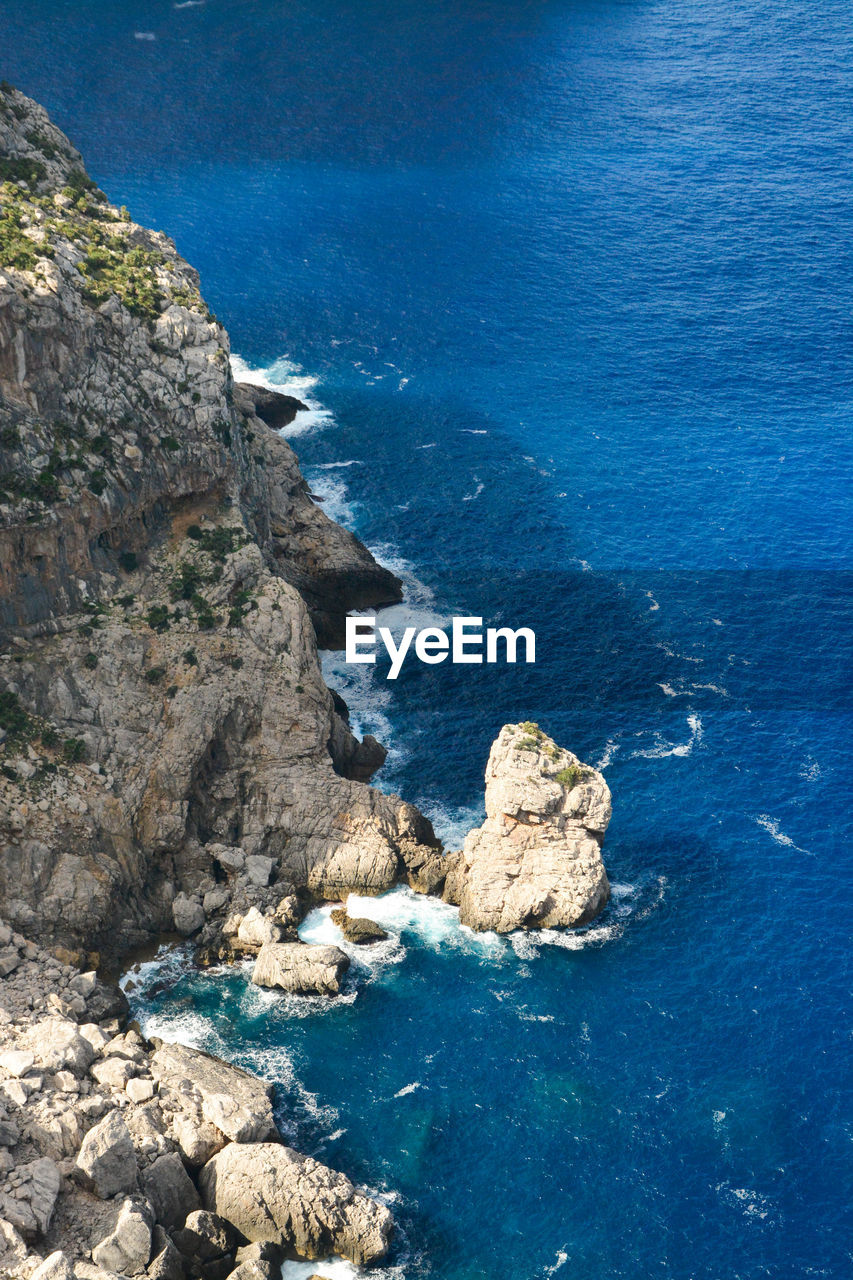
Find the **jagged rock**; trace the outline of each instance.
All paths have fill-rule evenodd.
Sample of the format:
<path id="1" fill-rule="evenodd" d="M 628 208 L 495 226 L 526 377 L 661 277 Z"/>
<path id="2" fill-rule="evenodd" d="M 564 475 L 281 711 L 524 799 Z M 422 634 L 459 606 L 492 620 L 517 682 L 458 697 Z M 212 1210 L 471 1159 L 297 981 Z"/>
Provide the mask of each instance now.
<path id="1" fill-rule="evenodd" d="M 27 1257 L 29 1251 L 18 1229 L 11 1222 L 0 1216 L 0 1275 L 14 1274 Z"/>
<path id="2" fill-rule="evenodd" d="M 350 917 L 345 908 L 339 908 L 331 911 L 331 919 L 341 930 L 347 940 L 359 945 L 364 945 L 387 939 L 388 935 L 377 923 L 369 919 L 361 917 Z"/>
<path id="3" fill-rule="evenodd" d="M 225 1063 L 199 1050 L 171 1044 L 161 1044 L 151 1058 L 151 1069 L 159 1084 L 159 1099 L 178 1108 L 190 1122 L 198 1127 L 206 1123 L 223 1136 L 218 1143 L 220 1147 L 226 1138 L 236 1142 L 261 1141 L 277 1135 L 271 1104 L 272 1086 L 243 1070 Z"/>
<path id="4" fill-rule="evenodd" d="M 0 1217 L 6 1220 L 26 1239 L 30 1240 L 46 1233 L 50 1227 L 61 1183 L 60 1172 L 52 1159 L 45 1157 L 24 1165 L 18 1166 L 16 1170 L 20 1183 L 15 1195 L 0 1193 Z"/>
<path id="5" fill-rule="evenodd" d="M 208 853 L 215 858 L 224 872 L 229 875 L 237 874 L 245 867 L 246 857 L 240 848 L 214 844 L 207 846 Z"/>
<path id="6" fill-rule="evenodd" d="M 152 1238 L 152 1248 L 153 1258 L 147 1269 L 146 1275 L 152 1280 L 185 1280 L 185 1270 L 181 1256 L 172 1240 L 160 1226 L 155 1226 Z"/>
<path id="7" fill-rule="evenodd" d="M 280 1245 L 270 1241 L 257 1241 L 238 1247 L 234 1260 L 239 1264 L 250 1262 L 268 1262 L 274 1265 L 280 1265 L 284 1257 L 284 1251 Z"/>
<path id="8" fill-rule="evenodd" d="M 0 1147 L 11 1147 L 16 1145 L 20 1138 L 20 1130 L 8 1117 L 1 1109 L 0 1111 Z"/>
<path id="9" fill-rule="evenodd" d="M 175 898 L 172 905 L 172 912 L 175 930 L 183 936 L 190 936 L 203 926 L 205 919 L 203 906 L 198 900 L 180 892 Z"/>
<path id="10" fill-rule="evenodd" d="M 599 850 L 611 815 L 610 792 L 601 774 L 555 743 L 533 724 L 504 725 L 491 750 L 486 772 L 486 822 L 467 836 L 460 858 L 450 864 L 444 896 L 459 905 L 461 922 L 475 929 L 508 932 L 514 929 L 580 925 L 592 919 L 608 902 L 610 888 Z"/>
<path id="11" fill-rule="evenodd" d="M 152 1240 L 151 1226 L 146 1210 L 127 1199 L 122 1206 L 113 1231 L 92 1249 L 93 1262 L 105 1269 L 122 1275 L 133 1276 L 141 1274 L 147 1266 L 151 1252 Z"/>
<path id="12" fill-rule="evenodd" d="M 51 1072 L 68 1069 L 77 1076 L 83 1076 L 94 1059 L 95 1054 L 91 1044 L 81 1034 L 77 1024 L 67 1019 L 55 1017 L 43 1020 L 26 1032 L 21 1042 L 24 1047 L 33 1053 L 36 1067 Z"/>
<path id="13" fill-rule="evenodd" d="M 78 1030 L 80 1035 L 88 1041 L 96 1055 L 101 1051 L 110 1039 L 96 1023 L 87 1023 L 79 1026 Z"/>
<path id="14" fill-rule="evenodd" d="M 12 1077 L 19 1078 L 26 1075 L 35 1066 L 35 1058 L 33 1053 L 17 1050 L 10 1050 L 0 1054 L 0 1067 Z"/>
<path id="15" fill-rule="evenodd" d="M 296 894 L 288 894 L 278 902 L 275 912 L 275 918 L 286 928 L 291 928 L 296 926 L 302 918 L 303 913 L 299 898 Z"/>
<path id="16" fill-rule="evenodd" d="M 142 1103 L 151 1099 L 154 1095 L 155 1087 L 153 1081 L 146 1079 L 132 1078 L 127 1081 L 125 1088 L 127 1095 L 133 1102 Z"/>
<path id="17" fill-rule="evenodd" d="M 281 1273 L 279 1268 L 272 1262 L 260 1260 L 242 1262 L 230 1273 L 229 1280 L 276 1280 Z"/>
<path id="18" fill-rule="evenodd" d="M 95 1063 L 91 1068 L 90 1074 L 101 1084 L 117 1090 L 124 1088 L 136 1073 L 138 1069 L 134 1063 L 123 1057 L 110 1057 Z"/>
<path id="19" fill-rule="evenodd" d="M 100 1199 L 106 1199 L 116 1194 L 131 1192 L 137 1185 L 137 1166 L 133 1142 L 126 1124 L 118 1111 L 112 1110 L 89 1131 L 83 1141 L 76 1163 L 77 1175 Z"/>
<path id="20" fill-rule="evenodd" d="M 176 1153 L 169 1153 L 156 1158 L 143 1174 L 143 1189 L 153 1209 L 156 1221 L 163 1226 L 171 1230 L 181 1225 L 189 1214 L 201 1207 L 199 1195 L 180 1158 Z"/>
<path id="21" fill-rule="evenodd" d="M 74 1280 L 74 1275 L 71 1263 L 63 1251 L 57 1250 L 46 1257 L 31 1274 L 30 1280 Z"/>
<path id="22" fill-rule="evenodd" d="M 263 387 L 246 383 L 235 384 L 235 390 L 250 399 L 258 417 L 274 430 L 279 431 L 292 422 L 298 412 L 307 409 L 306 405 L 295 397 Z"/>
<path id="23" fill-rule="evenodd" d="M 279 942 L 283 935 L 283 929 L 278 923 L 263 916 L 257 907 L 252 907 L 242 919 L 237 932 L 237 941 L 246 947 L 259 949 L 265 944 L 271 942 Z"/>
<path id="24" fill-rule="evenodd" d="M 263 987 L 277 987 L 290 993 L 334 995 L 339 994 L 342 978 L 349 967 L 349 958 L 338 947 L 297 943 L 266 943 L 259 952 L 252 975 L 252 982 Z"/>
<path id="25" fill-rule="evenodd" d="M 204 1210 L 198 1210 L 188 1215 L 184 1227 L 173 1233 L 173 1240 L 186 1265 L 191 1277 L 202 1277 L 206 1280 L 222 1280 L 231 1273 L 233 1266 L 233 1256 L 237 1241 L 237 1236 L 232 1225 L 217 1214 Z"/>
<path id="26" fill-rule="evenodd" d="M 246 857 L 245 872 L 250 883 L 259 887 L 266 887 L 269 883 L 274 869 L 275 863 L 273 859 L 259 855 Z"/>
<path id="27" fill-rule="evenodd" d="M 400 845 L 400 856 L 409 886 L 417 892 L 424 894 L 436 894 L 440 892 L 444 884 L 447 872 L 447 861 L 435 848 L 412 841 L 403 841 Z"/>
<path id="28" fill-rule="evenodd" d="M 232 1144 L 216 1155 L 202 1170 L 199 1178 L 204 1204 L 239 1230 L 250 1241 L 268 1240 L 294 1250 L 300 1257 L 315 1258 L 338 1254 L 357 1264 L 370 1263 L 385 1255 L 394 1224 L 388 1208 L 358 1192 L 351 1182 L 343 1175 L 284 1146 Z"/>

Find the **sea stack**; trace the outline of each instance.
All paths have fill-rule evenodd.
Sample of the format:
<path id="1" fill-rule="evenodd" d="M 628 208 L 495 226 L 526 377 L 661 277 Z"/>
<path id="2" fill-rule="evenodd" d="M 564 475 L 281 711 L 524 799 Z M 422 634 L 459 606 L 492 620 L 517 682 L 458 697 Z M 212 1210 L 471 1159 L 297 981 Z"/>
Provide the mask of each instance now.
<path id="1" fill-rule="evenodd" d="M 611 814 L 611 794 L 602 774 L 556 743 L 532 722 L 505 725 L 492 746 L 486 770 L 486 820 L 481 827 L 470 832 L 447 877 L 444 897 L 459 906 L 461 922 L 475 929 L 505 933 L 522 928 L 578 927 L 594 918 L 607 903 L 611 892 L 600 849 Z"/>

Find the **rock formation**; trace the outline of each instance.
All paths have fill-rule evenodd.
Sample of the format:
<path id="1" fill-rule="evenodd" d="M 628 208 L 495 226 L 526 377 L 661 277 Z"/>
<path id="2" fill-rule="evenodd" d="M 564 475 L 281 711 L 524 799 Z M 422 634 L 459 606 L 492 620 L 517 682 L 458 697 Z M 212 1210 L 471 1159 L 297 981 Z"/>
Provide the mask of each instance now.
<path id="1" fill-rule="evenodd" d="M 337 908 L 331 912 L 331 921 L 339 927 L 347 940 L 358 945 L 365 945 L 386 939 L 388 935 L 375 921 L 362 917 L 350 917 L 345 908 Z"/>
<path id="2" fill-rule="evenodd" d="M 515 929 L 583 925 L 599 913 L 609 900 L 609 885 L 601 856 L 601 845 L 611 814 L 610 792 L 602 775 L 550 739 L 534 723 L 504 725 L 491 750 L 486 771 L 486 822 L 467 836 L 461 853 L 450 858 L 443 896 L 460 907 L 460 922 L 478 930 L 509 932 Z"/>
<path id="3" fill-rule="evenodd" d="M 274 987 L 296 994 L 335 995 L 339 993 L 342 979 L 350 964 L 348 956 L 337 947 L 330 945 L 307 945 L 300 943 L 266 943 L 260 950 L 252 975 L 252 981 L 259 986 Z"/>
<path id="4" fill-rule="evenodd" d="M 378 743 L 358 743 L 321 677 L 316 646 L 338 638 L 346 612 L 400 598 L 400 583 L 312 501 L 290 446 L 267 424 L 284 422 L 299 407 L 284 396 L 232 381 L 227 335 L 200 297 L 198 278 L 165 236 L 136 225 L 92 184 L 76 151 L 37 104 L 7 86 L 0 90 L 0 900 L 11 923 L 85 960 L 87 951 L 108 957 L 172 928 L 204 945 L 217 944 L 230 904 L 264 909 L 299 888 L 338 899 L 348 891 L 379 892 L 393 885 L 403 869 L 402 849 L 433 844 L 431 828 L 413 807 L 362 784 L 383 758 Z"/>
<path id="5" fill-rule="evenodd" d="M 390 1234 L 390 1214 L 338 1174 L 279 1145 L 267 1084 L 195 1050 L 148 1042 L 126 1022 L 126 1001 L 93 971 L 167 931 L 190 938 L 207 958 L 272 948 L 286 989 L 335 989 L 348 960 L 339 952 L 321 963 L 294 940 L 296 924 L 315 897 L 380 892 L 434 856 L 431 826 L 413 807 L 364 785 L 385 756 L 378 742 L 353 738 L 343 703 L 322 682 L 317 647 L 339 641 L 346 612 L 400 599 L 400 582 L 313 502 L 290 446 L 276 433 L 302 406 L 271 391 L 232 382 L 227 335 L 200 297 L 198 277 L 167 237 L 136 225 L 93 185 L 76 150 L 36 103 L 0 84 L 0 905 L 0 1115 L 0 1277 L 24 1280 L 96 1280 L 145 1275 L 150 1280 L 273 1280 L 283 1250 L 338 1248 L 357 1261 L 380 1257 Z M 201 1204 L 198 1171 L 204 1166 L 206 1195 L 222 1200 L 222 1181 L 215 1176 L 233 1146 L 241 1171 L 257 1149 L 280 1176 L 252 1203 L 276 1223 L 275 1241 L 251 1246 L 226 1205 Z"/>
<path id="6" fill-rule="evenodd" d="M 392 1218 L 386 1207 L 358 1191 L 346 1177 L 281 1145 L 271 1106 L 272 1086 L 197 1049 L 147 1040 L 112 1014 L 103 1017 L 104 994 L 98 983 L 81 984 L 79 972 L 0 923 L 0 940 L 19 960 L 0 986 L 0 1274 L 1 1280 L 110 1280 L 137 1276 L 152 1280 L 276 1280 L 283 1255 L 316 1258 L 337 1252 L 358 1262 L 376 1259 L 386 1250 Z"/>
<path id="7" fill-rule="evenodd" d="M 359 1194 L 349 1180 L 309 1158 L 283 1146 L 266 1145 L 243 1147 L 234 1143 L 204 1166 L 199 1179 L 205 1204 L 232 1224 L 250 1241 L 270 1241 L 282 1244 L 293 1243 L 302 1257 L 319 1258 L 334 1252 L 358 1264 L 371 1262 L 385 1254 L 392 1230 L 392 1217 L 387 1208 Z"/>

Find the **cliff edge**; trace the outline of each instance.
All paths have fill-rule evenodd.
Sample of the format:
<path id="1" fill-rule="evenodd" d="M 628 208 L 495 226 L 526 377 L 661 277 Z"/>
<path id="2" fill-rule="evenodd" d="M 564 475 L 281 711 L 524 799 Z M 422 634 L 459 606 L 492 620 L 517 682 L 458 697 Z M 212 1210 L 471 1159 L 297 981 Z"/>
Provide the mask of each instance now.
<path id="1" fill-rule="evenodd" d="M 401 586 L 349 532 L 334 525 L 312 501 L 292 450 L 256 411 L 272 417 L 267 393 L 232 382 L 227 335 L 201 297 L 198 277 L 165 235 L 140 227 L 96 189 L 78 153 L 37 104 L 5 85 L 0 95 L 0 899 L 11 925 L 81 959 L 94 951 L 110 959 L 174 926 L 199 936 L 235 895 L 243 909 L 301 890 L 318 895 L 382 891 L 402 873 L 402 849 L 433 843 L 431 827 L 413 807 L 363 785 L 382 752 L 353 738 L 321 677 L 316 644 L 336 643 L 347 611 L 398 600 Z M 281 421 L 293 408 L 283 402 L 271 419 Z"/>

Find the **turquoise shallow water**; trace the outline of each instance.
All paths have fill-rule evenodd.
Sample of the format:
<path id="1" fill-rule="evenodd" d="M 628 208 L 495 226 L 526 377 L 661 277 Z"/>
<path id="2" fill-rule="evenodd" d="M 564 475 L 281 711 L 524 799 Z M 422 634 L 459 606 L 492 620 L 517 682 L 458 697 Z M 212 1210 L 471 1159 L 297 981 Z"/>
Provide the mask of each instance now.
<path id="1" fill-rule="evenodd" d="M 315 491 L 406 577 L 408 598 L 396 621 L 468 612 L 537 629 L 536 668 L 407 667 L 397 682 L 325 659 L 358 724 L 392 746 L 379 782 L 422 804 L 451 843 L 480 815 L 484 759 L 502 721 L 530 717 L 606 772 L 616 803 L 605 856 L 619 893 L 599 924 L 575 939 L 479 940 L 459 931 L 449 910 L 400 895 L 374 906 L 400 940 L 355 967 L 346 998 L 332 1006 L 260 996 L 238 971 L 200 979 L 179 952 L 146 977 L 134 997 L 142 1015 L 261 1069 L 279 1083 L 282 1121 L 295 1142 L 391 1197 L 401 1229 L 391 1274 L 458 1280 L 568 1276 L 721 1280 L 850 1274 L 849 1072 L 851 444 L 851 18 L 845 3 L 661 0 L 382 3 L 37 3 L 8 0 L 1 14 L 3 74 L 48 104 L 111 197 L 177 237 L 247 368 L 275 383 L 299 386 L 319 410 L 294 440 Z"/>

